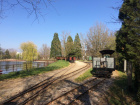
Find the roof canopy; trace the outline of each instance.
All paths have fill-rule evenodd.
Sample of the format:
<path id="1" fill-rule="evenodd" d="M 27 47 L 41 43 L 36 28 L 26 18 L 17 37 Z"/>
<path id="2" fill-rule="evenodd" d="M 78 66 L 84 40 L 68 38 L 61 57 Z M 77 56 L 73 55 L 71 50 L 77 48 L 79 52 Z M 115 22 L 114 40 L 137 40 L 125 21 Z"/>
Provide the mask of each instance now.
<path id="1" fill-rule="evenodd" d="M 102 55 L 107 54 L 113 55 L 112 54 L 116 51 L 112 50 L 101 50 L 103 51 L 99 51 Z"/>

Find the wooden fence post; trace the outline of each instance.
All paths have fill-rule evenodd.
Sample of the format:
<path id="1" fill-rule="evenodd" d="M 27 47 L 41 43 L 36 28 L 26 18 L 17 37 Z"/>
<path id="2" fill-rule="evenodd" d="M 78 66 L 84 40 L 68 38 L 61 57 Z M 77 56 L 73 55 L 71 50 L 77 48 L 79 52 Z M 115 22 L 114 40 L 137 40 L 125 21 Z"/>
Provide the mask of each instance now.
<path id="1" fill-rule="evenodd" d="M 125 59 L 124 61 L 124 71 L 126 74 L 127 65 L 127 61 Z"/>
<path id="2" fill-rule="evenodd" d="M 13 72 L 14 70 L 14 64 L 13 66 Z"/>
<path id="3" fill-rule="evenodd" d="M 28 70 L 27 66 L 27 62 L 26 65 L 26 70 Z"/>

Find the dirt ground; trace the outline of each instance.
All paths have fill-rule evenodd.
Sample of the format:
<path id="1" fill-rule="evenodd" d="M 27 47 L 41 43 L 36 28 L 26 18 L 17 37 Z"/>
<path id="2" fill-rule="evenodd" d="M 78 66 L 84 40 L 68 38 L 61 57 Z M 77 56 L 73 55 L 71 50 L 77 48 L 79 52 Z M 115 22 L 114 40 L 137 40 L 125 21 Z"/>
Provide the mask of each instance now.
<path id="1" fill-rule="evenodd" d="M 14 95 L 15 95 L 32 86 L 48 78 L 51 76 L 52 76 L 58 72 L 64 70 L 62 69 L 58 70 L 57 70 L 50 72 L 41 74 L 34 76 L 32 76 L 24 78 L 20 78 L 8 80 L 0 81 L 0 103 Z M 101 102 L 101 100 L 102 100 L 100 96 L 105 90 L 109 88 L 109 87 L 112 83 L 114 78 L 116 78 L 118 75 L 118 73 L 116 69 L 113 73 L 112 77 L 111 78 L 113 79 L 108 79 L 103 86 L 104 87 L 103 89 L 101 88 L 102 91 L 99 90 L 99 88 L 96 92 L 95 90 L 90 93 L 89 96 L 90 98 L 90 102 L 91 104 L 96 105 L 92 103 L 97 103 L 97 104 L 98 105 L 103 105 L 103 104 L 99 104 L 101 103 L 105 103 L 104 104 L 105 105 L 107 105 L 107 104 L 105 100 Z M 70 71 L 66 72 L 68 73 L 78 69 L 85 66 L 86 64 L 87 63 L 80 62 L 76 61 L 78 62 L 75 62 L 75 64 L 76 65 L 72 64 L 67 68 L 71 68 Z M 77 77 L 83 73 L 83 72 L 79 74 L 75 77 L 73 79 Z M 95 96 L 96 94 L 96 98 Z M 73 83 L 73 80 L 72 81 Z"/>
<path id="2" fill-rule="evenodd" d="M 114 78 L 119 76 L 118 71 L 116 70 L 114 71 L 113 72 L 112 77 Z"/>
<path id="3" fill-rule="evenodd" d="M 34 76 L 27 77 L 23 78 L 12 79 L 1 81 L 0 82 L 0 103 L 4 101 L 6 99 L 10 98 L 10 97 L 15 95 L 23 91 L 24 90 L 28 89 L 28 88 L 33 86 L 38 83 L 52 76 L 65 69 L 65 68 L 63 68 L 59 70 L 56 70 L 49 72 L 41 74 Z M 86 63 L 76 61 L 75 63 L 69 65 L 71 66 L 67 67 L 66 68 L 69 68 L 69 72 L 68 70 L 66 74 L 76 70 L 85 66 L 86 66 Z"/>

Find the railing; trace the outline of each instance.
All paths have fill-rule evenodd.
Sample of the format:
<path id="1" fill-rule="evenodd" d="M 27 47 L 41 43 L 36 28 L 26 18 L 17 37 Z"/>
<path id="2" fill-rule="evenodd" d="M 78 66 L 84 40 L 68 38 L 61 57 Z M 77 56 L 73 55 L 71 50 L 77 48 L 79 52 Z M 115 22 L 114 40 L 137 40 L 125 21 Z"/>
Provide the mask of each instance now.
<path id="1" fill-rule="evenodd" d="M 21 64 L 17 64 L 5 65 L 0 65 L 0 70 L 1 70 L 3 74 L 8 74 L 6 73 L 12 72 L 24 70 L 27 70 L 35 68 L 45 67 L 54 62 L 56 61 L 50 61 L 52 62 L 48 61 L 47 61 L 45 62 L 39 62 L 27 63 L 25 62 Z"/>

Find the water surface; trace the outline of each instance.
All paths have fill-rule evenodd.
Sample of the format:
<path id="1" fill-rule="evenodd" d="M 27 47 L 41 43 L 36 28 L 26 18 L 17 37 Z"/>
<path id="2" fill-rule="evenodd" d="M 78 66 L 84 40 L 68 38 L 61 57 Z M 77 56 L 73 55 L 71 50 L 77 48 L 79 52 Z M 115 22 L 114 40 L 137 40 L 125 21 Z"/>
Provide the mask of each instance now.
<path id="1" fill-rule="evenodd" d="M 33 68 L 37 68 L 46 66 L 51 63 L 53 63 L 51 61 L 47 61 L 46 63 L 46 61 L 42 62 L 34 62 L 28 63 L 24 61 L 0 61 L 0 70 L 2 70 L 2 74 L 8 74 L 10 72 L 14 72 L 18 71 L 25 70 Z"/>

